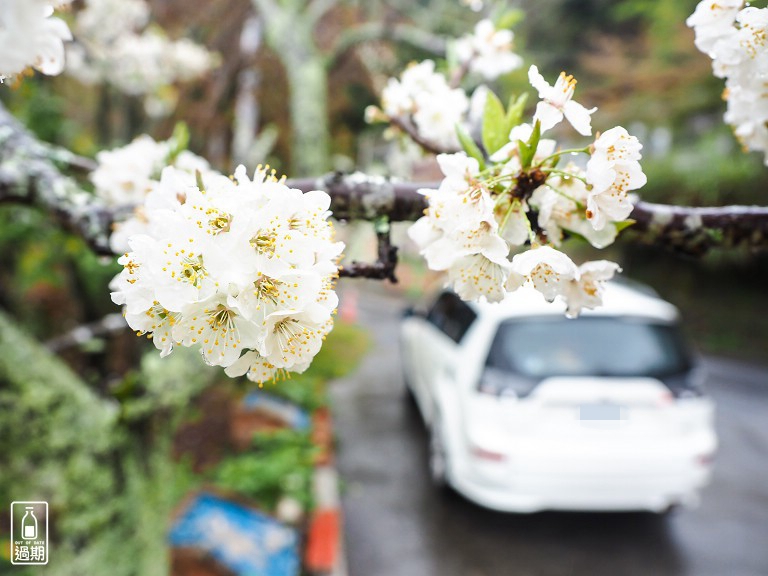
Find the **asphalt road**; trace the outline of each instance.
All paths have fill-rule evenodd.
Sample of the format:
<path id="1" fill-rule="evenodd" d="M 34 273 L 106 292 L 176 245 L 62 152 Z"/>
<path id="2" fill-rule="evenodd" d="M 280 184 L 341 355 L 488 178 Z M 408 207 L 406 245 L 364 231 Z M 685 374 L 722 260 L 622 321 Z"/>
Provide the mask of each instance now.
<path id="1" fill-rule="evenodd" d="M 359 322 L 371 329 L 375 346 L 355 374 L 332 385 L 336 430 L 339 440 L 338 466 L 343 480 L 343 504 L 349 576 L 606 576 L 768 576 L 768 370 L 723 360 L 706 359 L 710 374 L 708 390 L 717 403 L 717 424 L 721 444 L 711 485 L 704 491 L 702 506 L 664 518 L 648 514 L 541 513 L 530 515 L 502 514 L 483 509 L 454 494 L 442 495 L 431 487 L 427 473 L 426 434 L 414 410 L 404 398 L 397 337 L 401 303 L 392 297 L 367 294 L 359 299 Z"/>

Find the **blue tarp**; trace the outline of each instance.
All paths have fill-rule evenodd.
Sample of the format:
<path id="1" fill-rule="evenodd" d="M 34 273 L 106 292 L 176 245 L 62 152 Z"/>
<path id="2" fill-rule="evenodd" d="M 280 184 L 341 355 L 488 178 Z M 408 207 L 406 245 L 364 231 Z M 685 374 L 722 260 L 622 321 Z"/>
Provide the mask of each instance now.
<path id="1" fill-rule="evenodd" d="M 242 407 L 251 410 L 259 408 L 273 414 L 282 420 L 290 427 L 297 430 L 305 430 L 309 429 L 311 422 L 309 414 L 304 410 L 292 403 L 282 398 L 274 396 L 262 391 L 256 390 L 246 395 L 242 401 Z"/>
<path id="2" fill-rule="evenodd" d="M 201 493 L 191 502 L 173 524 L 168 538 L 172 546 L 194 548 L 207 552 L 220 563 L 240 576 L 297 576 L 300 568 L 298 535 L 295 529 L 286 526 L 272 518 L 247 507 L 211 494 Z"/>

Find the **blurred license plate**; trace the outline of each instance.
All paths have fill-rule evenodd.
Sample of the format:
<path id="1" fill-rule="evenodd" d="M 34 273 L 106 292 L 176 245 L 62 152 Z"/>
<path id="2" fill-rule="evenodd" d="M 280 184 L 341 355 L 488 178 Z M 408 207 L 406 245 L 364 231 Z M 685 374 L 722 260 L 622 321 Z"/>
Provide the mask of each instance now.
<path id="1" fill-rule="evenodd" d="M 619 405 L 606 403 L 599 404 L 582 404 L 580 407 L 579 420 L 600 421 L 627 420 L 627 412 L 625 407 Z"/>

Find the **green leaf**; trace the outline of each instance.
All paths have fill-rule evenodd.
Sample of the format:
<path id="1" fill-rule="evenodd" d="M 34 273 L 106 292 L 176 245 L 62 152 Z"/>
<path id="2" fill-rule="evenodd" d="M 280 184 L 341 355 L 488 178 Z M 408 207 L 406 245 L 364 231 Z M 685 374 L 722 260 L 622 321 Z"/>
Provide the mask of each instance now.
<path id="1" fill-rule="evenodd" d="M 524 19 L 525 14 L 522 10 L 516 9 L 512 9 L 502 14 L 495 22 L 495 27 L 499 30 L 512 28 Z"/>
<path id="2" fill-rule="evenodd" d="M 485 161 L 481 150 L 472 138 L 460 124 L 456 124 L 455 128 L 457 136 L 462 147 L 467 154 L 469 156 L 476 159 L 479 164 L 480 170 L 485 170 Z"/>
<path id="3" fill-rule="evenodd" d="M 506 115 L 506 122 L 509 132 L 513 128 L 521 123 L 523 113 L 528 97 L 528 93 L 523 93 L 515 99 L 514 95 L 510 97 L 509 103 Z"/>
<path id="4" fill-rule="evenodd" d="M 521 140 L 518 140 L 518 148 L 519 148 L 521 164 L 524 169 L 530 166 L 534 154 L 534 150 L 527 144 Z"/>
<path id="5" fill-rule="evenodd" d="M 540 121 L 537 120 L 535 124 L 530 138 L 527 143 L 519 142 L 521 161 L 523 170 L 529 168 L 532 162 L 540 140 L 541 132 L 541 128 Z"/>
<path id="6" fill-rule="evenodd" d="M 180 122 L 175 125 L 173 133 L 170 139 L 171 148 L 169 154 L 168 161 L 171 165 L 182 151 L 187 150 L 190 136 L 188 127 L 185 122 Z"/>
<path id="7" fill-rule="evenodd" d="M 636 221 L 632 219 L 628 219 L 623 221 L 614 223 L 617 233 L 621 232 L 625 229 L 635 224 L 637 222 Z"/>
<path id="8" fill-rule="evenodd" d="M 488 91 L 483 117 L 482 134 L 482 141 L 487 153 L 492 154 L 506 144 L 509 140 L 509 130 L 506 130 L 506 117 L 503 105 L 497 96 L 492 92 Z"/>

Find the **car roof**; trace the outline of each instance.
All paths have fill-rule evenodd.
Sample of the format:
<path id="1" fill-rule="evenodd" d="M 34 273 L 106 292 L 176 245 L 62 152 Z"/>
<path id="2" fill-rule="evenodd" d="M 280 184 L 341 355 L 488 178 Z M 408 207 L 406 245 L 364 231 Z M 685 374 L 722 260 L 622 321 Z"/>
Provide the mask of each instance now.
<path id="1" fill-rule="evenodd" d="M 603 305 L 594 310 L 584 309 L 581 316 L 633 316 L 668 322 L 676 321 L 679 316 L 677 308 L 659 297 L 649 288 L 636 288 L 621 282 L 612 281 L 605 284 L 603 295 Z M 560 297 L 549 304 L 541 294 L 528 284 L 511 293 L 502 301 L 497 303 L 481 302 L 467 302 L 479 315 L 496 317 L 500 320 L 518 317 L 550 315 L 565 315 L 566 306 Z"/>

